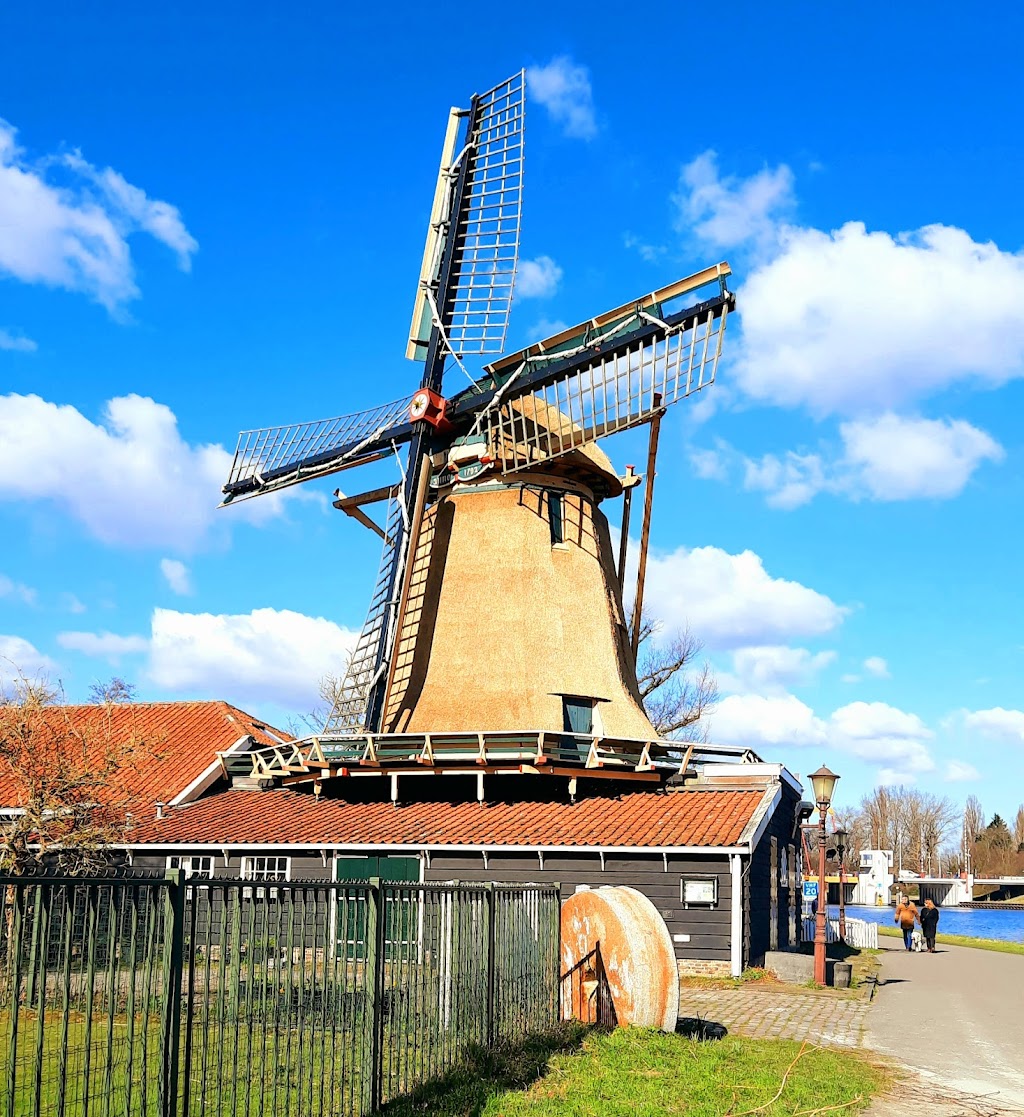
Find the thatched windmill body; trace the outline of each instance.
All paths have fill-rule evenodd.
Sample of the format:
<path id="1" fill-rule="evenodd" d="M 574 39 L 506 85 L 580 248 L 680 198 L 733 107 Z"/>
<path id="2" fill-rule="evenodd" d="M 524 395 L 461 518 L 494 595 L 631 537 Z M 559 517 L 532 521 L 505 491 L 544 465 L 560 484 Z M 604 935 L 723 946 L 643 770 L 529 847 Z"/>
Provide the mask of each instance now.
<path id="1" fill-rule="evenodd" d="M 582 765 L 599 774 L 610 757 L 636 775 L 651 773 L 658 744 L 636 688 L 636 635 L 628 632 L 621 598 L 629 501 L 637 476 L 619 477 L 596 440 L 648 422 L 656 429 L 663 409 L 713 383 L 733 296 L 726 287 L 729 265 L 719 264 L 491 363 L 474 377 L 464 359 L 500 352 L 504 345 L 518 254 L 523 168 L 524 74 L 472 100 L 470 110 L 451 109 L 406 356 L 426 363 L 418 392 L 380 408 L 317 422 L 242 433 L 224 495 L 225 504 L 396 455 L 402 478 L 392 485 L 335 501 L 335 505 L 382 536 L 383 554 L 374 597 L 326 730 L 290 753 L 267 758 L 268 772 L 293 780 L 338 775 L 473 763 L 481 770 L 513 765 L 568 774 Z M 625 514 L 618 563 L 601 501 L 625 493 Z M 469 387 L 445 396 L 445 372 L 470 378 Z M 388 507 L 380 524 L 363 510 L 379 501 Z M 651 489 L 648 483 L 643 535 L 649 526 Z"/>

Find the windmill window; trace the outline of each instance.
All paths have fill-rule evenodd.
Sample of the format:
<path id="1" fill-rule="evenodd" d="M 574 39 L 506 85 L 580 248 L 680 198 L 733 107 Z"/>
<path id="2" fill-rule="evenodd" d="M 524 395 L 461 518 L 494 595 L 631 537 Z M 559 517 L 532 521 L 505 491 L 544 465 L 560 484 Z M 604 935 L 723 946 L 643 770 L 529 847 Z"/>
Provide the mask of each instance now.
<path id="1" fill-rule="evenodd" d="M 548 492 L 547 497 L 549 525 L 552 545 L 563 543 L 564 537 L 563 494 L 554 492 Z"/>
<path id="2" fill-rule="evenodd" d="M 593 731 L 594 717 L 594 700 L 589 698 L 571 697 L 563 697 L 563 730 L 568 733 L 592 735 Z"/>

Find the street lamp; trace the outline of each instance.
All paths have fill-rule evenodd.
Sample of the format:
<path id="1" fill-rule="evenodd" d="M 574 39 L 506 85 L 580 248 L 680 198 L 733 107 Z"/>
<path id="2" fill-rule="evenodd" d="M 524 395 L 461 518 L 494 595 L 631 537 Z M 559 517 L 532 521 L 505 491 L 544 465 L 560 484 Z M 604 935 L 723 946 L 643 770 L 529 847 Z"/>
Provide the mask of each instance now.
<path id="1" fill-rule="evenodd" d="M 826 866 L 826 818 L 838 776 L 823 765 L 820 769 L 811 774 L 810 778 L 819 815 L 819 841 L 818 896 L 817 903 L 814 948 L 814 981 L 819 986 L 826 986 L 826 953 L 827 885 L 825 880 Z"/>
<path id="2" fill-rule="evenodd" d="M 833 831 L 833 836 L 836 843 L 837 856 L 839 867 L 839 940 L 845 944 L 846 934 L 845 907 L 845 883 L 844 862 L 849 836 L 848 831 L 842 827 L 838 827 Z"/>

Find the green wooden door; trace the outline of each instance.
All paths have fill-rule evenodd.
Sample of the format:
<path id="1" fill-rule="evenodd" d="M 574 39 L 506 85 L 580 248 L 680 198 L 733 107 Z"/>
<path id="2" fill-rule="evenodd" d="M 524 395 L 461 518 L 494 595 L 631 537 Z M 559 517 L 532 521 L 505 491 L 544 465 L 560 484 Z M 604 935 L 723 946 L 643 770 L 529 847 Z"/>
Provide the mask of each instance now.
<path id="1" fill-rule="evenodd" d="M 420 878 L 420 862 L 418 857 L 386 856 L 336 858 L 334 878 L 338 881 L 367 881 L 375 877 L 384 882 L 418 882 Z M 364 893 L 339 898 L 337 937 L 339 955 L 351 959 L 365 959 L 368 918 L 368 903 Z M 397 913 L 389 913 L 387 936 L 389 947 L 395 942 L 407 945 L 415 931 L 415 921 L 411 916 L 411 904 L 403 904 Z"/>

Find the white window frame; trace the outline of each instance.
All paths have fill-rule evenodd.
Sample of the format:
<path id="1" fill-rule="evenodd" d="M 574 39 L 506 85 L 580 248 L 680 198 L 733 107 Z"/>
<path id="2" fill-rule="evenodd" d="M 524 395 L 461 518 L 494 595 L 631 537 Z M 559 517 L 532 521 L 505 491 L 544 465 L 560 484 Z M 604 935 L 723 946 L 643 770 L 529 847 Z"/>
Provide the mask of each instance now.
<path id="1" fill-rule="evenodd" d="M 184 870 L 186 880 L 212 881 L 214 877 L 215 857 L 207 855 L 168 855 L 166 859 L 166 867 L 169 872 L 178 869 Z"/>
<path id="2" fill-rule="evenodd" d="M 266 856 L 259 855 L 242 857 L 241 872 L 242 879 L 256 881 L 290 881 L 291 867 L 291 857 L 272 855 Z M 279 864 L 274 869 L 270 871 L 269 862 L 275 862 Z M 283 863 L 283 876 L 279 875 L 281 871 L 280 863 Z M 274 875 L 266 875 L 272 871 Z"/>
<path id="3" fill-rule="evenodd" d="M 272 855 L 268 856 L 256 855 L 241 858 L 241 876 L 243 880 L 258 882 L 290 881 L 291 876 L 291 857 Z M 245 887 L 243 891 L 243 899 L 267 899 L 276 900 L 278 896 L 278 889 L 273 887 Z M 270 871 L 269 861 L 278 863 L 274 869 Z M 276 875 L 281 872 L 280 865 L 283 861 L 284 876 Z M 275 872 L 273 876 L 264 875 L 269 871 Z"/>

